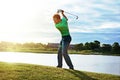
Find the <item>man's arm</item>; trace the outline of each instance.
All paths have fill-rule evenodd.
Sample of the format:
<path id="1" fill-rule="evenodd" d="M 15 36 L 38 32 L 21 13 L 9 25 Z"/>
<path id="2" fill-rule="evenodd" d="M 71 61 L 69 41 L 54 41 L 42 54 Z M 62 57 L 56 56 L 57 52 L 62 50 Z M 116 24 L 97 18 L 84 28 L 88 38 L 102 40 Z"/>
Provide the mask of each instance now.
<path id="1" fill-rule="evenodd" d="M 66 18 L 68 21 L 68 19 L 65 15 L 63 9 L 61 12 L 62 16 Z"/>

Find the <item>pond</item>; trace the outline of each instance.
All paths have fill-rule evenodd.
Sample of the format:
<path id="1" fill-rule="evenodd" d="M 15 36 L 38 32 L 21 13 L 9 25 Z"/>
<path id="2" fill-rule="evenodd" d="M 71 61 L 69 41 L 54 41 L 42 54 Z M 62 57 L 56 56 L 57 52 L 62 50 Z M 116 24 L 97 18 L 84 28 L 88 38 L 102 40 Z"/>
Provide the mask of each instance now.
<path id="1" fill-rule="evenodd" d="M 111 74 L 120 75 L 120 57 L 118 56 L 111 56 L 95 55 L 83 55 L 71 54 L 70 56 L 73 63 L 74 67 L 76 70 L 87 71 L 100 73 L 104 73 Z M 57 63 L 57 54 L 44 54 L 40 53 L 40 54 L 33 53 L 29 53 L 13 52 L 0 52 L 0 61 L 3 62 L 19 63 L 27 63 L 32 64 L 43 65 L 56 67 Z M 63 68 L 68 68 L 68 67 L 64 61 L 63 62 Z"/>

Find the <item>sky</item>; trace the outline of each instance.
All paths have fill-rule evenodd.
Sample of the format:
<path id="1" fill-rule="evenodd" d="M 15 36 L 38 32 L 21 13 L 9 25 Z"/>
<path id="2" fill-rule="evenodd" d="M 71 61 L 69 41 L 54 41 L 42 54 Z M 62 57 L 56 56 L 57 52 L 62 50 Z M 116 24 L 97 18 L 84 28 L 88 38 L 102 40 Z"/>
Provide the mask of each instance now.
<path id="1" fill-rule="evenodd" d="M 88 42 L 92 42 L 95 40 L 97 40 L 103 43 L 113 44 L 115 42 L 119 42 L 120 44 L 120 0 L 0 0 L 0 41 L 16 42 L 25 43 L 23 42 L 50 43 L 59 43 L 61 39 L 61 37 L 60 33 L 55 27 L 52 17 L 57 11 L 58 9 L 62 9 L 67 12 L 77 15 L 79 17 L 76 21 L 76 17 L 68 14 L 66 12 L 65 14 L 68 18 L 69 27 L 70 33 L 72 37 L 72 44 L 83 43 Z"/>

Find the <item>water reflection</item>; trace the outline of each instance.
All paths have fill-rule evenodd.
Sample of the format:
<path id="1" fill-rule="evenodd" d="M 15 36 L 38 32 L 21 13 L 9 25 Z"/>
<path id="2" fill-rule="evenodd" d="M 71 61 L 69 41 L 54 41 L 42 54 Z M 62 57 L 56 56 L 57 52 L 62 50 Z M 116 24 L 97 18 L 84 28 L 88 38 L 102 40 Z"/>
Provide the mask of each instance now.
<path id="1" fill-rule="evenodd" d="M 118 56 L 110 56 L 94 55 L 70 55 L 71 58 L 76 70 L 90 71 L 93 72 L 107 73 L 112 74 L 120 75 L 120 57 Z M 41 65 L 54 66 L 54 68 L 57 64 L 57 58 L 56 56 L 58 55 L 54 54 L 43 54 L 27 53 L 11 52 L 0 52 L 0 61 L 9 62 L 25 63 L 36 64 Z M 63 66 L 64 68 L 68 68 L 68 67 L 65 62 L 63 62 Z"/>

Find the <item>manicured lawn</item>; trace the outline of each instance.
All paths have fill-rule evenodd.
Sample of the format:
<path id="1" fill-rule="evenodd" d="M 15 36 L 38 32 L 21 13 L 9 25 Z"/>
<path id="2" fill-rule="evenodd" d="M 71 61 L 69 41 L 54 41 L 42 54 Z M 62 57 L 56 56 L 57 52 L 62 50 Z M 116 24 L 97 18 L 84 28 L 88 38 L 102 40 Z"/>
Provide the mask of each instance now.
<path id="1" fill-rule="evenodd" d="M 80 71 L 74 70 L 64 69 L 52 67 L 46 66 L 36 65 L 28 64 L 14 63 L 10 63 L 0 62 L 0 80 L 120 80 L 120 76 L 106 74 L 102 74 L 87 72 Z"/>

